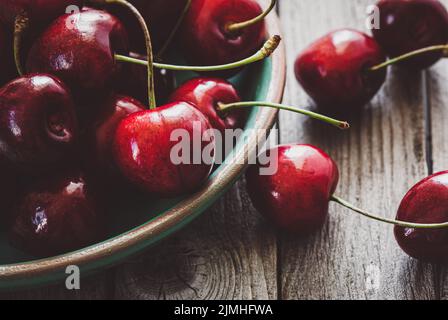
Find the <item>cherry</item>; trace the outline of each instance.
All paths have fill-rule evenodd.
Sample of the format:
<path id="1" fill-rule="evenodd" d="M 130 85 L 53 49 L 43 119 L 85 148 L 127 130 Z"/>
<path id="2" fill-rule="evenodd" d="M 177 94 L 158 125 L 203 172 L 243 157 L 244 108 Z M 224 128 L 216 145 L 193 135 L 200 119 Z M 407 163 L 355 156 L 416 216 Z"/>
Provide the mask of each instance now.
<path id="1" fill-rule="evenodd" d="M 232 129 L 243 128 L 247 115 L 246 110 L 240 109 L 232 110 L 226 113 L 222 112 L 219 108 L 219 103 L 232 103 L 241 101 L 239 94 L 232 84 L 223 79 L 213 78 L 195 78 L 186 82 L 175 91 L 170 97 L 170 101 L 184 101 L 193 105 L 207 117 L 213 128 L 219 130 L 223 135 L 226 129 Z"/>
<path id="2" fill-rule="evenodd" d="M 212 1 L 202 0 L 194 0 L 184 20 L 181 37 L 182 41 L 182 48 L 188 62 L 197 65 L 213 65 L 224 64 L 241 59 L 256 52 L 261 45 L 266 36 L 265 27 L 263 22 L 258 20 L 243 26 L 238 25 L 239 22 L 245 22 L 258 16 L 262 15 L 263 11 L 259 4 L 253 0 L 216 0 Z"/>
<path id="3" fill-rule="evenodd" d="M 423 180 L 413 187 L 406 195 L 402 201 L 397 214 L 397 219 L 404 221 L 420 223 L 442 223 L 448 221 L 448 213 L 447 209 L 448 203 L 448 171 L 444 171 L 433 175 Z M 401 248 L 409 255 L 417 259 L 430 262 L 448 262 L 448 229 L 444 228 L 430 230 L 396 226 L 394 230 L 396 239 Z"/>
<path id="4" fill-rule="evenodd" d="M 377 5 L 380 11 L 380 28 L 372 31 L 375 38 L 381 46 L 390 57 L 396 57 L 407 53 L 413 51 L 436 45 L 446 45 L 448 42 L 448 11 L 440 1 L 436 0 L 380 0 Z M 425 54 L 402 62 L 403 66 L 419 69 L 424 69 L 432 65 L 436 62 L 444 55 L 440 49 L 439 51 Z"/>
<path id="5" fill-rule="evenodd" d="M 118 86 L 115 90 L 120 93 L 135 98 L 142 102 L 146 101 L 148 97 L 147 70 L 140 65 L 130 64 L 125 64 L 123 67 L 123 74 L 127 76 L 122 77 L 118 83 Z M 154 69 L 154 78 L 155 92 L 159 103 L 165 102 L 176 86 L 176 80 L 173 71 L 164 69 Z M 146 56 L 134 53 L 130 53 L 130 57 L 144 60 Z"/>
<path id="6" fill-rule="evenodd" d="M 37 172 L 50 167 L 68 157 L 68 153 L 73 147 L 78 134 L 75 108 L 70 93 L 64 84 L 53 76 L 41 74 L 35 74 L 19 78 L 5 85 L 0 91 L 0 162 L 5 162 L 25 172 Z"/>
<path id="7" fill-rule="evenodd" d="M 128 53 L 128 40 L 126 31 L 123 25 L 118 19 L 107 12 L 88 8 L 83 8 L 80 12 L 62 16 L 53 22 L 40 37 L 32 47 L 27 60 L 27 71 L 32 72 L 47 72 L 58 76 L 70 86 L 76 95 L 81 94 L 92 95 L 109 88 L 113 80 L 119 75 L 120 65 L 115 62 L 114 53 Z"/>
<path id="8" fill-rule="evenodd" d="M 101 175 L 102 181 L 107 176 L 107 184 L 116 181 L 121 181 L 115 164 L 113 160 L 113 142 L 118 125 L 122 120 L 131 114 L 145 110 L 145 106 L 136 100 L 123 96 L 113 95 L 104 101 L 104 106 L 100 107 L 101 112 L 97 116 L 87 135 L 87 147 L 86 154 L 88 158 L 89 166 L 97 175 Z"/>
<path id="9" fill-rule="evenodd" d="M 329 202 L 337 186 L 339 175 L 338 169 L 334 161 L 323 151 L 310 145 L 293 144 L 280 146 L 269 150 L 259 158 L 270 160 L 264 164 L 251 165 L 246 174 L 248 191 L 255 207 L 278 227 L 291 233 L 310 233 L 321 227 L 324 223 L 328 215 Z M 264 173 L 260 170 L 272 167 L 273 171 Z"/>
<path id="10" fill-rule="evenodd" d="M 318 105 L 337 112 L 352 111 L 357 107 L 364 105 L 377 93 L 385 81 L 387 71 L 383 69 L 372 71 L 368 69 L 386 60 L 379 46 L 374 39 L 358 31 L 347 29 L 342 29 L 330 33 L 319 39 L 299 55 L 295 63 L 295 73 L 298 80 L 305 90 Z"/>
<path id="11" fill-rule="evenodd" d="M 34 184 L 19 201 L 13 212 L 14 220 L 9 235 L 10 241 L 18 248 L 38 257 L 46 257 L 64 253 L 82 248 L 99 241 L 105 234 L 105 218 L 101 206 L 95 199 L 95 190 L 82 172 L 74 172 L 67 174 L 63 174 L 40 181 Z"/>
<path id="12" fill-rule="evenodd" d="M 131 114 L 120 123 L 117 129 L 115 139 L 115 159 L 119 167 L 126 178 L 146 192 L 163 197 L 171 197 L 196 191 L 207 179 L 214 163 L 207 163 L 202 156 L 203 152 L 213 157 L 214 145 L 213 136 L 207 138 L 206 133 L 212 128 L 205 116 L 190 104 L 183 102 L 176 102 L 151 110 Z M 173 149 L 181 142 L 190 148 L 190 154 L 178 153 Z M 171 156 L 174 151 L 175 156 L 187 157 L 187 161 L 177 164 Z M 190 141 L 179 141 L 176 132 L 180 134 L 186 133 Z M 196 159 L 198 155 L 200 159 Z"/>

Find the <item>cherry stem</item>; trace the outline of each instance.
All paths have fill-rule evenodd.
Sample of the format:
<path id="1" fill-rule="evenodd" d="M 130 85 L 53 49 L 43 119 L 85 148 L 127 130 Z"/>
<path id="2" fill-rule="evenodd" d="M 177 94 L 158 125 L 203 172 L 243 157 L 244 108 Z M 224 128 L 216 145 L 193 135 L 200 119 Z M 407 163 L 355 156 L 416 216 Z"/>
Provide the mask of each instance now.
<path id="1" fill-rule="evenodd" d="M 444 56 L 448 58 L 448 45 L 436 45 L 413 51 L 408 53 L 388 60 L 383 63 L 380 64 L 370 68 L 369 70 L 372 71 L 377 71 L 381 69 L 385 68 L 389 66 L 409 59 L 423 54 L 426 53 L 438 51 L 443 51 Z"/>
<path id="2" fill-rule="evenodd" d="M 397 220 L 384 218 L 373 214 L 361 209 L 356 207 L 350 203 L 338 197 L 333 195 L 330 200 L 341 205 L 368 218 L 378 221 L 386 223 L 405 228 L 420 229 L 437 229 L 448 228 L 448 222 L 444 223 L 426 224 L 414 223 Z"/>
<path id="3" fill-rule="evenodd" d="M 236 32 L 253 25 L 263 20 L 274 8 L 276 6 L 277 0 L 271 0 L 271 4 L 270 5 L 263 13 L 256 17 L 247 21 L 236 23 L 231 23 L 226 26 L 226 31 L 230 33 L 232 33 Z"/>
<path id="4" fill-rule="evenodd" d="M 148 101 L 150 110 L 157 108 L 155 93 L 154 72 L 154 63 L 152 43 L 150 33 L 146 22 L 143 17 L 137 9 L 130 3 L 126 0 L 90 0 L 91 2 L 96 3 L 104 4 L 106 3 L 122 5 L 131 11 L 135 16 L 138 20 L 144 34 L 146 46 L 147 56 L 148 61 L 145 65 L 147 66 L 148 78 Z"/>
<path id="5" fill-rule="evenodd" d="M 322 121 L 337 127 L 341 129 L 349 129 L 350 127 L 348 122 L 336 120 L 327 116 L 310 111 L 309 110 L 301 109 L 281 104 L 265 102 L 255 101 L 248 102 L 242 102 L 232 103 L 228 104 L 218 103 L 218 107 L 221 112 L 227 112 L 231 110 L 240 108 L 249 107 L 269 107 L 284 110 L 290 111 L 308 116 L 314 119 Z"/>
<path id="6" fill-rule="evenodd" d="M 191 6 L 191 4 L 192 0 L 187 0 L 187 2 L 182 13 L 173 29 L 167 39 L 163 46 L 159 51 L 157 54 L 157 58 L 161 58 L 172 42 L 178 31 Z"/>
<path id="7" fill-rule="evenodd" d="M 281 40 L 280 36 L 277 35 L 270 38 L 260 50 L 252 56 L 239 61 L 227 64 L 222 65 L 210 66 L 186 66 L 176 65 L 157 63 L 153 63 L 153 66 L 157 68 L 162 69 L 180 71 L 212 72 L 216 71 L 220 71 L 239 68 L 244 66 L 250 64 L 263 60 L 268 57 L 271 56 L 278 47 Z M 122 62 L 131 63 L 147 66 L 148 62 L 147 61 L 117 54 L 115 54 L 115 59 Z"/>
<path id="8" fill-rule="evenodd" d="M 21 57 L 22 53 L 22 49 L 23 35 L 29 27 L 29 20 L 28 16 L 25 11 L 16 16 L 15 20 L 14 29 L 14 41 L 13 45 L 15 65 L 20 76 L 24 75 L 24 69 L 23 69 Z"/>

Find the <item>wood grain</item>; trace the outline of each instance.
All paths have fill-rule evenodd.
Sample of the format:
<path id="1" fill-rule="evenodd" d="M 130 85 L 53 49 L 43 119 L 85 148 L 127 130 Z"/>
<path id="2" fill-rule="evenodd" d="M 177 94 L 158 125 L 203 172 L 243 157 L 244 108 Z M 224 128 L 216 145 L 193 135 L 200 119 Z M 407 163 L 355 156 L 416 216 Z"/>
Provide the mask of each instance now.
<path id="1" fill-rule="evenodd" d="M 240 181 L 222 200 L 197 221 L 173 238 L 168 240 L 139 258 L 129 262 L 118 269 L 116 295 L 118 299 L 229 299 L 276 299 L 276 242 L 274 233 L 261 223 L 259 216 L 252 208 L 245 190 L 244 182 Z"/>
<path id="2" fill-rule="evenodd" d="M 299 116 L 283 113 L 280 118 L 282 142 L 312 143 L 326 150 L 338 162 L 341 172 L 341 180 L 337 194 L 367 209 L 392 218 L 401 199 L 410 186 L 427 174 L 425 154 L 425 113 L 421 75 L 393 71 L 382 91 L 365 110 L 361 116 L 350 119 L 353 128 L 348 132 L 342 132 Z M 391 227 L 361 218 L 333 204 L 328 223 L 322 231 L 309 238 L 281 237 L 280 297 L 284 299 L 429 299 L 437 297 L 435 266 L 421 264 L 407 257 L 396 245 Z M 283 28 L 287 31 L 285 40 L 289 56 L 288 66 L 292 66 L 298 52 L 317 38 L 336 28 L 352 27 L 364 30 L 364 19 L 367 7 L 373 1 L 365 0 L 348 1 L 344 0 L 303 0 L 299 1 L 281 1 L 280 11 Z M 306 105 L 310 103 L 299 87 L 290 68 L 286 98 L 287 104 Z M 371 285 L 377 272 L 379 286 Z"/>
<path id="3" fill-rule="evenodd" d="M 430 123 L 430 134 L 429 139 L 431 154 L 431 165 L 432 173 L 448 170 L 448 126 L 447 128 L 448 119 L 448 59 L 444 59 L 426 72 L 427 96 L 429 108 Z M 439 294 L 441 299 L 448 300 L 448 268 L 445 266 L 439 266 L 439 276 L 438 280 L 439 286 Z M 448 7 L 448 0 L 441 1 Z"/>

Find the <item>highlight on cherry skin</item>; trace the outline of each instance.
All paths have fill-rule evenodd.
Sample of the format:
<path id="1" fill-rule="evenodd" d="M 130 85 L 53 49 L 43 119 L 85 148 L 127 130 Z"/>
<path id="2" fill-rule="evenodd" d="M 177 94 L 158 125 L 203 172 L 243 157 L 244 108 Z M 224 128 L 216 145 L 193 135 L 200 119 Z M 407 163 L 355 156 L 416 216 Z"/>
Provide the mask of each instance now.
<path id="1" fill-rule="evenodd" d="M 300 236 L 307 235 L 321 228 L 327 220 L 330 200 L 337 203 L 367 218 L 393 225 L 396 240 L 405 253 L 419 260 L 434 262 L 447 262 L 448 238 L 448 214 L 446 210 L 448 203 L 448 171 L 435 174 L 425 179 L 412 188 L 403 199 L 397 213 L 396 220 L 372 214 L 353 205 L 334 194 L 339 180 L 339 172 L 336 164 L 327 153 L 311 145 L 291 144 L 278 146 L 267 151 L 259 157 L 270 161 L 262 161 L 255 165 L 251 165 L 246 174 L 248 192 L 256 209 L 279 229 Z M 263 174 L 263 169 L 269 167 L 277 168 L 273 174 Z"/>

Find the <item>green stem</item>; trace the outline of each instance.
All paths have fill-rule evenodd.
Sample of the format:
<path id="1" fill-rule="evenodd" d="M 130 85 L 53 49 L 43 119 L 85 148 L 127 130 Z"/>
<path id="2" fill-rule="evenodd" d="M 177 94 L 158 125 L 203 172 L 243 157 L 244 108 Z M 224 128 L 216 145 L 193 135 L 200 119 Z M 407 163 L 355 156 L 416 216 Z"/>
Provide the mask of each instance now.
<path id="1" fill-rule="evenodd" d="M 154 72 L 154 63 L 152 43 L 150 33 L 146 22 L 143 17 L 138 10 L 132 4 L 125 0 L 90 0 L 90 2 L 100 4 L 116 4 L 124 6 L 132 12 L 138 20 L 144 34 L 146 46 L 147 56 L 148 61 L 146 63 L 148 75 L 148 100 L 150 110 L 157 108 L 155 93 Z"/>
<path id="2" fill-rule="evenodd" d="M 230 33 L 238 32 L 242 29 L 246 28 L 255 24 L 263 20 L 274 8 L 276 6 L 277 0 L 271 0 L 271 3 L 269 7 L 263 13 L 256 17 L 250 20 L 242 22 L 229 24 L 226 26 L 226 30 Z"/>
<path id="3" fill-rule="evenodd" d="M 405 228 L 422 229 L 437 229 L 448 228 L 448 222 L 444 223 L 426 224 L 414 223 L 396 220 L 380 217 L 358 208 L 346 201 L 338 197 L 333 195 L 331 200 L 343 206 L 368 218 L 378 221 L 394 225 Z"/>
<path id="4" fill-rule="evenodd" d="M 250 57 L 236 62 L 222 65 L 212 66 L 184 66 L 167 64 L 157 63 L 152 63 L 155 68 L 179 71 L 213 72 L 239 68 L 246 65 L 260 61 L 270 56 L 277 48 L 281 40 L 280 36 L 272 36 L 259 51 Z M 117 54 L 115 54 L 115 60 L 122 62 L 138 64 L 144 66 L 148 65 L 147 61 Z"/>
<path id="5" fill-rule="evenodd" d="M 251 101 L 249 102 L 241 102 L 226 104 L 219 103 L 218 107 L 222 112 L 226 112 L 234 109 L 248 107 L 255 107 L 259 106 L 275 108 L 277 109 L 290 111 L 308 116 L 315 119 L 328 123 L 341 129 L 347 129 L 351 126 L 346 122 L 337 120 L 311 111 L 297 108 L 280 104 L 274 103 L 265 102 L 257 101 Z"/>
<path id="6" fill-rule="evenodd" d="M 448 45 L 435 45 L 437 46 L 432 46 L 425 48 L 413 51 L 408 53 L 388 60 L 383 63 L 380 64 L 370 68 L 370 71 L 376 71 L 385 68 L 389 66 L 403 61 L 423 54 L 426 53 L 438 51 L 443 51 L 444 56 L 448 58 Z"/>
<path id="7" fill-rule="evenodd" d="M 21 57 L 22 53 L 22 48 L 23 36 L 29 27 L 29 20 L 28 16 L 26 12 L 22 12 L 15 18 L 14 31 L 14 41 L 13 45 L 15 65 L 20 76 L 24 75 L 24 69 L 23 69 Z"/>
<path id="8" fill-rule="evenodd" d="M 166 41 L 163 46 L 159 51 L 157 54 L 157 58 L 161 58 L 172 42 L 178 31 L 191 6 L 191 4 L 192 0 L 187 0 L 187 2 L 182 13 L 177 22 Z"/>

